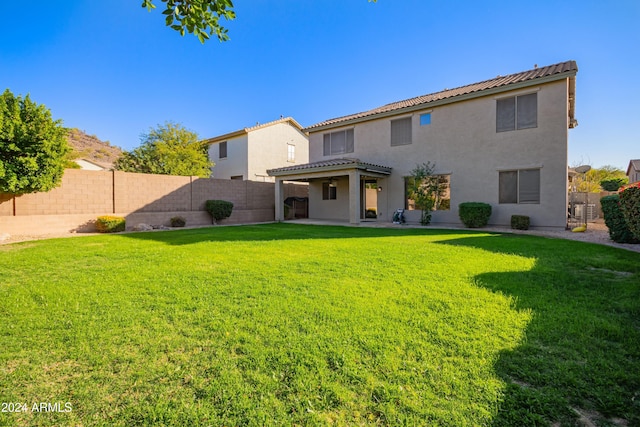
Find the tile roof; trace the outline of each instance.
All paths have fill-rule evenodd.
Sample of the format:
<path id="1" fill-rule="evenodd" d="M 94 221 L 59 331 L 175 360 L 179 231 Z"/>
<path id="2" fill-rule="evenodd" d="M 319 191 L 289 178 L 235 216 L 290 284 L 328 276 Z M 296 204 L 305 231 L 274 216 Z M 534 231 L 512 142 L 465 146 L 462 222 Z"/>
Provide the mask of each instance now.
<path id="1" fill-rule="evenodd" d="M 289 122 L 290 124 L 301 132 L 304 132 L 303 128 L 296 120 L 291 117 L 284 117 L 277 120 L 269 122 L 262 124 L 257 124 L 251 127 L 246 127 L 237 131 L 232 132 L 204 140 L 204 143 L 210 144 L 213 143 L 220 142 L 246 134 L 253 131 L 272 126 L 277 124 Z"/>
<path id="2" fill-rule="evenodd" d="M 358 159 L 352 158 L 340 158 L 336 159 L 325 160 L 316 162 L 285 167 L 267 170 L 268 175 L 282 175 L 288 172 L 297 173 L 297 172 L 315 170 L 336 170 L 353 168 L 362 169 L 370 169 L 384 173 L 390 173 L 391 169 L 392 168 L 379 165 L 363 162 Z"/>
<path id="3" fill-rule="evenodd" d="M 421 106 L 428 107 L 430 103 L 447 100 L 455 102 L 454 98 L 487 90 L 501 88 L 508 90 L 507 86 L 529 82 L 536 84 L 535 80 L 545 78 L 563 78 L 575 75 L 578 69 L 575 61 L 568 61 L 560 63 L 542 67 L 518 73 L 502 76 L 452 89 L 448 89 L 438 92 L 392 103 L 367 111 L 332 119 L 307 127 L 304 131 L 309 131 L 317 128 L 330 126 L 381 114 L 388 113 L 408 108 Z"/>

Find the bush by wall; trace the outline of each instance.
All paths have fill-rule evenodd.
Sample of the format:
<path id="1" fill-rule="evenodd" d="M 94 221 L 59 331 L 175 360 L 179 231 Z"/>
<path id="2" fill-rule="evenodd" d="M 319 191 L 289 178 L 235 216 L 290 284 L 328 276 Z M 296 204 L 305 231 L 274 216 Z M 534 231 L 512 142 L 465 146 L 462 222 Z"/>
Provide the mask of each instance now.
<path id="1" fill-rule="evenodd" d="M 521 215 L 512 215 L 511 218 L 511 227 L 512 229 L 523 230 L 528 230 L 530 225 L 530 218 L 529 216 Z"/>
<path id="2" fill-rule="evenodd" d="M 180 216 L 174 216 L 176 217 L 172 217 L 170 220 L 171 227 L 184 227 L 186 224 L 186 220 L 184 217 Z"/>
<path id="3" fill-rule="evenodd" d="M 640 183 L 625 187 L 623 191 L 619 193 L 620 199 L 620 208 L 624 217 L 627 226 L 635 239 L 640 240 Z"/>
<path id="4" fill-rule="evenodd" d="M 602 197 L 600 201 L 604 217 L 605 223 L 609 230 L 610 239 L 618 243 L 634 243 L 636 240 L 629 229 L 620 205 L 620 196 L 617 194 Z"/>
<path id="5" fill-rule="evenodd" d="M 116 216 L 101 216 L 97 218 L 96 224 L 96 228 L 98 232 L 104 233 L 108 233 L 125 231 L 126 222 L 125 218 Z"/>
<path id="6" fill-rule="evenodd" d="M 205 206 L 207 211 L 212 217 L 212 223 L 215 224 L 219 221 L 229 217 L 231 215 L 233 207 L 233 203 L 227 201 L 221 200 L 207 200 Z"/>
<path id="7" fill-rule="evenodd" d="M 486 226 L 492 211 L 491 205 L 480 202 L 466 202 L 459 204 L 459 216 L 464 225 L 469 228 L 477 228 Z"/>

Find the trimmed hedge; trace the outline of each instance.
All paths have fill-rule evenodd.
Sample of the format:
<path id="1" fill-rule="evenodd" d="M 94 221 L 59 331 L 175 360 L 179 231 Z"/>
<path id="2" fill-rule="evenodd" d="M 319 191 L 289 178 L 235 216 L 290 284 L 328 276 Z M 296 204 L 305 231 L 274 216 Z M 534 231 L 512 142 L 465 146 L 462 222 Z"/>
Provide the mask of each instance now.
<path id="1" fill-rule="evenodd" d="M 125 231 L 126 226 L 126 222 L 125 218 L 116 216 L 101 216 L 97 218 L 96 224 L 96 228 L 98 232 L 104 233 L 108 233 Z"/>
<path id="2" fill-rule="evenodd" d="M 466 202 L 459 204 L 459 216 L 464 225 L 469 228 L 477 228 L 486 226 L 492 211 L 491 205 L 480 202 Z"/>
<path id="3" fill-rule="evenodd" d="M 530 225 L 530 218 L 529 216 L 521 215 L 512 215 L 511 218 L 511 227 L 512 229 L 523 230 L 528 230 Z"/>
<path id="4" fill-rule="evenodd" d="M 212 217 L 212 223 L 215 224 L 219 221 L 229 217 L 231 215 L 233 207 L 234 206 L 232 202 L 221 200 L 207 200 L 205 206 L 206 209 Z"/>
<path id="5" fill-rule="evenodd" d="M 184 217 L 180 216 L 174 216 L 176 217 L 172 217 L 170 220 L 171 227 L 184 227 L 186 224 L 186 220 Z"/>
<path id="6" fill-rule="evenodd" d="M 605 223 L 609 230 L 610 237 L 614 242 L 621 243 L 634 243 L 636 240 L 628 227 L 620 205 L 620 197 L 617 193 L 613 195 L 605 196 L 600 199 L 601 206 L 604 214 Z"/>
<path id="7" fill-rule="evenodd" d="M 619 193 L 620 199 L 620 207 L 628 228 L 636 240 L 640 240 L 640 183 L 626 187 L 623 191 Z"/>

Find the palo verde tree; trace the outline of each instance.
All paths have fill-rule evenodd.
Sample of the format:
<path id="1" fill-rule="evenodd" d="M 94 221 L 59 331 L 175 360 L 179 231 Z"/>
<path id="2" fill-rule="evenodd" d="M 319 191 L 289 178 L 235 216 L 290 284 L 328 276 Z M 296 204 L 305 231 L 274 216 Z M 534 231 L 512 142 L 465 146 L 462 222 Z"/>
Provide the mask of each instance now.
<path id="1" fill-rule="evenodd" d="M 439 176 L 434 174 L 435 164 L 428 163 L 418 164 L 410 173 L 407 188 L 407 197 L 413 200 L 416 208 L 422 210 L 420 224 L 425 225 L 430 224 L 431 218 L 431 213 L 434 209 L 438 200 L 443 196 L 447 184 L 442 181 Z"/>
<path id="2" fill-rule="evenodd" d="M 162 13 L 165 17 L 165 25 L 179 32 L 183 37 L 186 32 L 196 35 L 202 44 L 214 35 L 221 41 L 229 41 L 228 30 L 220 24 L 220 17 L 228 20 L 232 20 L 236 17 L 231 0 L 161 0 L 165 5 L 165 9 Z M 152 0 L 142 0 L 142 7 L 150 11 L 156 8 Z M 378 0 L 367 0 L 374 3 Z"/>
<path id="3" fill-rule="evenodd" d="M 49 191 L 60 184 L 69 155 L 71 151 L 66 138 L 67 131 L 61 124 L 61 120 L 53 120 L 49 109 L 44 106 L 35 103 L 28 97 L 14 96 L 8 88 L 0 97 L 0 193 L 22 194 Z"/>
<path id="4" fill-rule="evenodd" d="M 214 163 L 209 160 L 207 150 L 208 146 L 200 140 L 197 134 L 186 129 L 181 125 L 166 121 L 165 125 L 160 125 L 155 129 L 150 129 L 149 133 L 141 135 L 141 145 L 130 152 L 125 152 L 114 164 L 114 169 L 128 172 L 188 176 L 209 177 Z"/>

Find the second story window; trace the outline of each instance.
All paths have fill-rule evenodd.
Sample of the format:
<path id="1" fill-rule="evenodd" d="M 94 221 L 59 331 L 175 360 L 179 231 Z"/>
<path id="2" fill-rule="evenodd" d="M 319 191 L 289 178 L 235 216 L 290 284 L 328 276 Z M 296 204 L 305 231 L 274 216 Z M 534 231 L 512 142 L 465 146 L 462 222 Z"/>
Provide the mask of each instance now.
<path id="1" fill-rule="evenodd" d="M 289 144 L 287 144 L 287 161 L 290 162 L 295 162 L 295 145 Z"/>
<path id="2" fill-rule="evenodd" d="M 225 141 L 220 143 L 219 144 L 219 159 L 227 158 L 227 141 Z"/>
<path id="3" fill-rule="evenodd" d="M 497 100 L 496 121 L 496 132 L 502 132 L 522 129 L 533 128 L 537 128 L 537 93 L 523 95 L 500 99 Z"/>
<path id="4" fill-rule="evenodd" d="M 354 129 L 348 129 L 346 130 L 328 133 L 323 135 L 323 155 L 325 156 L 348 153 L 354 153 Z"/>
<path id="5" fill-rule="evenodd" d="M 412 117 L 403 118 L 391 121 L 391 146 L 408 145 L 412 143 Z"/>

